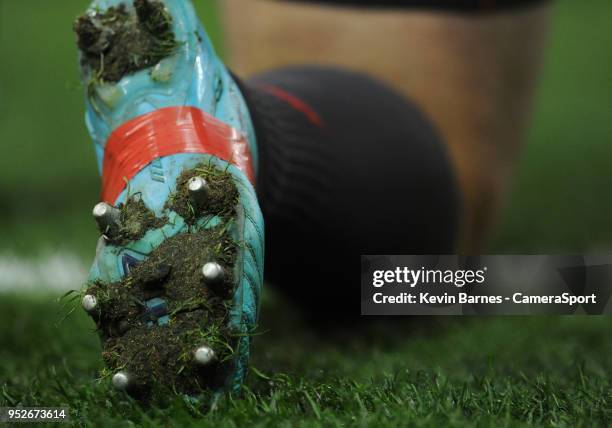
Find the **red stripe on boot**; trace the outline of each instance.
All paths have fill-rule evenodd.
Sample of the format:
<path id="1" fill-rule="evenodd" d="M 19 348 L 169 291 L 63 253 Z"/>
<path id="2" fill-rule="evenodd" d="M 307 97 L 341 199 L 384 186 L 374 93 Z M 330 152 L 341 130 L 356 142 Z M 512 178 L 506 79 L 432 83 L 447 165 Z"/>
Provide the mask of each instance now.
<path id="1" fill-rule="evenodd" d="M 245 135 L 198 108 L 182 106 L 163 108 L 130 120 L 111 133 L 106 145 L 103 163 L 102 184 L 102 200 L 113 204 L 126 186 L 126 180 L 130 180 L 140 171 L 155 159 L 181 153 L 196 153 L 212 155 L 233 164 L 243 172 L 254 185 L 254 171 L 247 139 Z"/>

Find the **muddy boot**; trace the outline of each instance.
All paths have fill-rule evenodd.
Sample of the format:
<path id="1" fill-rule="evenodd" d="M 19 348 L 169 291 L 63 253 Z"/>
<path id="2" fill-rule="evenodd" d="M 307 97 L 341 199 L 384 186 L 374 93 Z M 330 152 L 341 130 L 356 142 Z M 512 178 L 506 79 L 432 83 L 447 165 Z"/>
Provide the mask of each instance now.
<path id="1" fill-rule="evenodd" d="M 256 324 L 263 274 L 263 220 L 253 186 L 257 165 L 257 148 L 251 120 L 241 92 L 215 53 L 188 0 L 97 0 L 75 23 L 86 95 L 86 123 L 94 142 L 102 179 L 102 201 L 92 211 L 101 233 L 96 255 L 82 299 L 83 306 L 98 325 L 106 368 L 104 373 L 116 388 L 142 399 L 155 398 L 158 393 L 174 391 L 192 396 L 216 396 L 223 391 L 238 391 L 246 373 L 250 340 Z"/>

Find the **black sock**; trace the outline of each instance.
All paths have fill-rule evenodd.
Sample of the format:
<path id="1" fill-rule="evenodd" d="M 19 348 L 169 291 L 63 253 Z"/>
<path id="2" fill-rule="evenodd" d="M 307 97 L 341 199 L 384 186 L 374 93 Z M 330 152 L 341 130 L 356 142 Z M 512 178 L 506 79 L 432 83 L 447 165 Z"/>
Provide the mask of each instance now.
<path id="1" fill-rule="evenodd" d="M 293 67 L 263 74 L 248 81 L 242 88 L 254 121 L 260 152 L 260 170 L 257 183 L 257 192 L 266 223 L 266 279 L 299 302 L 312 313 L 323 314 L 359 313 L 360 254 L 444 254 L 453 252 L 457 233 L 460 200 L 452 169 L 444 146 L 426 117 L 413 105 L 381 83 L 360 74 L 330 68 L 314 67 Z"/>

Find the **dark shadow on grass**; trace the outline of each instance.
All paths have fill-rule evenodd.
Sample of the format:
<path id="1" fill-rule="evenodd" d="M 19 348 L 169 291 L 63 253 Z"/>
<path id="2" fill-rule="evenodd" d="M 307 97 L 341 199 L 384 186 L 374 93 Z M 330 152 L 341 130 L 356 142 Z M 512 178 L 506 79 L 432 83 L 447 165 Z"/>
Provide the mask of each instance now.
<path id="1" fill-rule="evenodd" d="M 448 330 L 470 322 L 469 319 L 456 317 L 360 316 L 333 319 L 325 318 L 317 319 L 316 308 L 306 315 L 303 309 L 268 287 L 261 310 L 258 334 L 254 341 L 253 362 L 256 367 L 268 368 L 274 371 L 299 372 L 306 372 L 310 370 L 309 363 L 325 369 L 335 369 L 341 359 L 351 359 L 351 354 L 368 355 L 374 351 L 382 353 L 393 353 L 405 348 L 412 341 L 443 336 Z M 329 359 L 325 355 L 334 355 Z"/>

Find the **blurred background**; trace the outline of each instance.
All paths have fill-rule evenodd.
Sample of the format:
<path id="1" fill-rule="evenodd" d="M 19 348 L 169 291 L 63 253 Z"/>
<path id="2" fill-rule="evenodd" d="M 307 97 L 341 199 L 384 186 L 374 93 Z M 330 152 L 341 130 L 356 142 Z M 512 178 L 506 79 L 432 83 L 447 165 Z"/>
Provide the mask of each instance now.
<path id="1" fill-rule="evenodd" d="M 52 294 L 81 286 L 94 253 L 98 233 L 89 212 L 98 199 L 100 184 L 92 147 L 83 122 L 83 89 L 79 79 L 72 22 L 87 6 L 88 0 L 35 1 L 0 0 L 0 219 L 0 315 L 0 384 L 13 398 L 25 390 L 25 385 L 41 373 L 26 371 L 23 380 L 13 373 L 23 367 L 17 360 L 19 353 L 29 353 L 37 339 L 24 339 L 23 335 L 35 330 L 68 346 L 78 373 L 88 377 L 98 366 L 96 338 L 88 333 L 93 326 L 80 314 L 69 325 L 76 336 L 70 337 L 51 329 L 59 309 L 48 299 L 15 297 L 15 292 L 51 290 Z M 573 1 L 559 0 L 554 9 L 554 20 L 532 126 L 508 203 L 487 253 L 564 253 L 612 250 L 612 102 L 612 30 L 612 3 L 608 0 Z M 455 335 L 430 342 L 419 339 L 420 349 L 413 357 L 416 368 L 438 363 L 442 369 L 462 367 L 456 374 L 488 367 L 487 355 L 507 354 L 500 364 L 525 363 L 521 370 L 551 370 L 563 373 L 578 357 L 590 359 L 591 369 L 605 378 L 610 374 L 610 347 L 605 339 L 612 324 L 606 319 L 590 319 L 554 321 L 498 320 Z M 259 365 L 275 370 L 279 367 L 306 375 L 312 362 L 319 367 L 342 370 L 351 377 L 359 369 L 366 374 L 400 364 L 386 344 L 359 356 L 342 359 L 330 344 L 317 345 L 322 352 L 317 356 L 297 355 L 315 340 L 306 330 L 288 340 L 283 339 L 285 328 L 262 340 L 270 347 L 256 358 Z M 195 0 L 196 7 L 219 51 L 223 54 L 223 37 L 218 18 L 219 7 L 214 0 Z M 58 351 L 51 345 L 40 357 L 29 355 L 29 368 L 58 357 Z M 512 337 L 515 347 L 499 340 L 483 345 L 476 338 L 481 337 Z M 531 329 L 538 335 L 538 342 L 515 333 Z M 482 347 L 479 354 L 469 354 L 475 344 Z M 576 334 L 575 341 L 566 341 L 567 334 Z M 272 297 L 265 305 L 276 307 Z M 463 351 L 463 358 L 454 354 Z"/>

